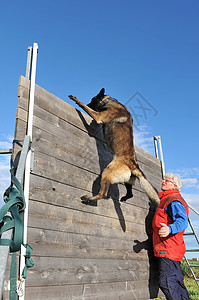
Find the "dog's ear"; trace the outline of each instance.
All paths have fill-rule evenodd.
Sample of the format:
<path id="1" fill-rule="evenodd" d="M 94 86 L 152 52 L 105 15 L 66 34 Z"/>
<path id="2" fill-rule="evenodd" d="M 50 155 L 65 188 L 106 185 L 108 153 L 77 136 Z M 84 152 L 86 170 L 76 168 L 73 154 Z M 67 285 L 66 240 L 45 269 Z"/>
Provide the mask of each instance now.
<path id="1" fill-rule="evenodd" d="M 99 93 L 98 96 L 103 97 L 105 93 L 105 89 L 103 88 L 102 88 Z"/>

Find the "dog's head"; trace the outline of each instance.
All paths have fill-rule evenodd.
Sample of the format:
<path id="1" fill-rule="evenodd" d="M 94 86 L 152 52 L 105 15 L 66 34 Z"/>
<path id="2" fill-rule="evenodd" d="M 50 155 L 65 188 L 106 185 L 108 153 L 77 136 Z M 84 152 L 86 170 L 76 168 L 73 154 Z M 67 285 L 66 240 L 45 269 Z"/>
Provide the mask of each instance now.
<path id="1" fill-rule="evenodd" d="M 94 97 L 92 98 L 90 103 L 87 106 L 96 111 L 99 111 L 100 107 L 100 103 L 102 103 L 102 101 L 108 97 L 108 96 L 103 93 L 105 93 L 105 89 L 103 87 L 98 94 Z"/>

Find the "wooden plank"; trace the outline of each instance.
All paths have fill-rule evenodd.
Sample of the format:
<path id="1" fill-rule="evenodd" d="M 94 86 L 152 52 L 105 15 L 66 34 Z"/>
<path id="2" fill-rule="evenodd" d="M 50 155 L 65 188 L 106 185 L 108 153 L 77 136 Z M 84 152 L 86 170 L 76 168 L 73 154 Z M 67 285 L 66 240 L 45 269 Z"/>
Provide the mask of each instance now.
<path id="1" fill-rule="evenodd" d="M 145 156 L 142 150 L 142 149 L 135 145 L 135 149 L 137 160 L 142 162 L 144 164 L 151 168 L 155 168 L 156 170 L 156 168 L 161 170 L 161 162 L 157 159 L 151 155 L 149 156 L 147 155 Z M 145 152 L 148 154 L 150 153 Z"/>
<path id="2" fill-rule="evenodd" d="M 30 201 L 29 206 L 30 207 L 29 214 L 29 227 L 44 229 L 81 234 L 85 234 L 99 236 L 118 238 L 123 238 L 128 239 L 132 241 L 132 237 L 133 238 L 137 239 L 140 234 L 142 235 L 145 234 L 145 225 L 142 219 L 140 224 L 135 222 L 133 218 L 131 222 L 125 220 L 125 215 L 122 217 L 121 215 L 114 218 L 79 211 L 71 210 L 67 208 L 54 206 L 44 203 L 34 201 Z M 125 232 L 124 229 L 124 225 L 125 227 Z"/>
<path id="3" fill-rule="evenodd" d="M 39 257 L 33 256 L 34 261 L 35 265 L 31 270 L 28 275 L 27 282 L 27 286 L 39 286 L 62 285 L 71 284 L 102 283 L 115 282 L 143 280 L 147 280 L 148 276 L 148 268 L 145 263 L 134 259 L 130 260 L 106 259 L 90 259 L 74 258 L 76 259 L 68 258 L 60 258 L 54 257 L 53 259 L 49 259 L 49 257 Z"/>
<path id="4" fill-rule="evenodd" d="M 35 256 L 49 257 L 50 260 L 52 256 L 53 257 L 66 257 L 75 258 L 81 257 L 82 259 L 87 258 L 94 258 L 100 259 L 104 258 L 109 259 L 125 259 L 123 258 L 142 260 L 146 264 L 147 264 L 148 257 L 145 247 L 149 246 L 146 240 L 146 235 L 142 233 L 139 236 L 139 240 L 142 245 L 139 252 L 133 250 L 138 245 L 134 238 L 131 240 L 124 237 L 118 241 L 118 238 L 109 237 L 74 233 L 66 232 L 59 232 L 61 231 L 33 228 L 29 228 L 28 235 L 31 242 L 31 247 L 34 249 L 33 254 Z"/>
<path id="5" fill-rule="evenodd" d="M 48 155 L 60 158 L 64 160 L 83 167 L 87 168 L 87 165 L 92 165 L 97 170 L 94 172 L 101 172 L 99 165 L 103 168 L 112 160 L 112 156 L 105 143 L 95 139 L 88 136 L 88 134 L 65 122 L 64 128 L 59 128 L 37 117 L 34 117 L 34 125 L 37 125 L 33 129 L 33 145 L 34 149 L 48 154 Z M 22 122 L 26 120 L 23 119 L 23 110 L 18 110 L 22 113 L 20 114 Z M 100 156 L 100 163 L 96 163 L 99 159 Z"/>
<path id="6" fill-rule="evenodd" d="M 49 157 L 49 156 L 43 153 L 39 152 L 35 152 L 34 174 L 38 175 L 39 176 L 51 179 L 68 185 L 77 187 L 85 190 L 86 191 L 92 191 L 93 187 L 93 182 L 97 179 L 98 175 L 99 174 L 92 173 L 84 169 L 81 169 L 78 167 L 53 157 Z M 95 187 L 95 191 L 99 188 L 97 187 L 99 186 Z"/>
<path id="7" fill-rule="evenodd" d="M 45 287 L 39 287 L 35 290 L 35 288 L 27 287 L 26 293 L 27 299 L 33 300 L 38 299 L 59 300 L 61 299 L 76 300 L 88 299 L 93 300 L 103 300 L 107 299 L 112 300 L 129 299 L 127 300 L 140 299 L 149 299 L 149 294 L 147 290 L 147 281 L 129 281 L 127 282 L 108 283 L 100 284 L 96 284 L 74 285 Z M 126 297 L 128 293 L 128 298 Z"/>
<path id="8" fill-rule="evenodd" d="M 52 300 L 58 300 L 63 299 L 70 300 L 74 299 L 74 300 L 79 298 L 79 296 L 81 300 L 84 293 L 84 285 L 69 285 L 55 286 L 53 283 L 51 286 L 47 286 L 33 287 L 26 286 L 25 300 L 26 299 L 31 300 L 41 300 L 45 299 Z"/>
<path id="9" fill-rule="evenodd" d="M 18 96 L 20 96 L 19 92 L 21 88 L 28 89 L 29 91 L 30 84 L 30 80 L 27 78 L 23 76 L 19 76 L 18 91 Z"/>
<path id="10" fill-rule="evenodd" d="M 34 174 L 43 177 L 56 181 L 75 187 L 82 189 L 87 193 L 92 191 L 94 194 L 98 193 L 99 188 L 99 184 L 100 178 L 98 174 L 92 173 L 86 170 L 57 159 L 40 152 L 35 152 Z M 125 191 L 120 193 L 120 191 L 125 190 L 125 187 L 122 185 L 112 185 L 109 191 L 108 195 L 113 199 L 118 200 L 124 195 L 125 195 Z"/>
<path id="11" fill-rule="evenodd" d="M 53 129 L 50 124 L 45 124 L 51 133 L 47 133 L 46 131 L 41 129 L 42 125 L 38 128 L 40 129 L 34 128 L 33 135 L 33 145 L 34 149 L 40 151 L 56 158 L 58 158 L 75 165 L 93 172 L 100 174 L 112 159 L 112 156 L 109 151 L 106 145 L 102 142 L 93 138 L 91 138 L 86 134 L 84 132 L 80 132 L 77 128 L 71 126 L 68 130 L 61 131 L 59 128 L 59 133 L 56 135 L 52 135 Z M 154 168 L 150 168 L 146 165 L 140 163 L 141 168 L 152 181 L 159 189 L 160 183 L 159 175 L 160 171 Z M 37 124 L 39 123 L 37 119 Z"/>
<path id="12" fill-rule="evenodd" d="M 85 127 L 83 124 L 82 120 L 80 119 L 80 115 L 86 120 L 84 121 L 88 124 L 92 122 L 91 118 L 81 113 L 73 107 L 67 103 L 36 85 L 35 94 L 35 106 L 37 106 L 47 111 L 63 120 L 67 120 L 67 121 L 75 126 L 80 128 L 85 131 L 86 131 Z M 19 107 L 25 108 L 27 110 L 28 105 L 27 101 L 29 92 L 26 88 L 21 88 L 19 92 L 20 99 L 19 100 Z M 27 100 L 24 103 L 23 99 Z"/>
<path id="13" fill-rule="evenodd" d="M 155 157 L 141 148 L 135 145 L 135 150 L 137 154 L 138 155 L 143 157 L 145 159 L 143 160 L 149 161 L 155 164 L 160 167 L 160 161 Z M 147 163 L 148 165 L 148 162 Z"/>
<path id="14" fill-rule="evenodd" d="M 115 216 L 114 211 L 120 207 L 125 213 L 126 217 L 129 216 L 130 221 L 135 218 L 144 218 L 148 212 L 149 207 L 148 200 L 146 194 L 136 190 L 133 191 L 134 195 L 133 198 L 129 199 L 125 202 L 119 204 L 115 199 L 115 201 L 104 199 L 93 203 L 93 205 L 86 205 L 82 204 L 80 199 L 83 194 L 83 190 L 73 187 L 54 181 L 44 178 L 39 177 L 31 174 L 30 199 L 50 204 L 57 206 L 61 206 L 66 208 L 93 213 L 101 215 L 108 215 L 112 217 Z"/>
<path id="15" fill-rule="evenodd" d="M 128 300 L 139 299 L 149 299 L 149 293 L 147 290 L 148 281 L 141 281 L 135 280 L 137 281 L 132 281 L 112 283 L 95 284 L 75 285 L 55 286 L 41 287 L 37 287 L 37 289 L 29 287 L 26 288 L 26 295 L 27 299 L 33 300 L 38 299 L 58 300 L 62 299 L 71 300 L 71 299 L 76 300 L 88 299 L 93 300 L 100 300 L 98 299 L 104 300 L 106 299 L 111 300 L 130 299 Z M 128 293 L 128 298 L 126 297 Z"/>
<path id="16" fill-rule="evenodd" d="M 99 189 L 99 175 L 78 167 L 68 163 L 61 160 L 56 159 L 45 154 L 40 152 L 35 152 L 34 173 L 35 174 L 41 177 L 44 177 L 56 181 L 75 187 L 82 189 L 87 192 L 97 193 Z M 118 189 L 114 189 L 112 188 L 109 194 L 114 199 L 118 200 L 120 196 Z"/>

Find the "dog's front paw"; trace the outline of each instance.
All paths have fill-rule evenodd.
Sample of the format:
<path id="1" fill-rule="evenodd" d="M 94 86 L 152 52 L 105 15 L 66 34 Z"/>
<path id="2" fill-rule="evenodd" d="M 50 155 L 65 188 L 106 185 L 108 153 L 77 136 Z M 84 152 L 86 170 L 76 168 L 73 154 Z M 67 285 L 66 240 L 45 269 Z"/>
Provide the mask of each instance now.
<path id="1" fill-rule="evenodd" d="M 68 95 L 69 98 L 77 103 L 80 101 L 73 95 Z"/>

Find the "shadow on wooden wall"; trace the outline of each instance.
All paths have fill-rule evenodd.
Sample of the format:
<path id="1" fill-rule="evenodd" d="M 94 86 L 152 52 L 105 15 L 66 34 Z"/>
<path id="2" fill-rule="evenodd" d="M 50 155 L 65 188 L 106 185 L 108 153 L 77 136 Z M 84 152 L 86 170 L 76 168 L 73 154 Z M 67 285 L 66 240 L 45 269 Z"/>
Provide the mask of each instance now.
<path id="1" fill-rule="evenodd" d="M 102 126 L 97 124 L 93 119 L 89 125 L 86 121 L 82 113 L 78 110 L 76 110 L 89 136 L 91 136 L 95 138 L 96 146 L 98 154 L 99 161 L 95 163 L 99 163 L 100 171 L 100 175 L 94 180 L 92 188 L 92 195 L 94 195 L 98 194 L 100 187 L 101 175 L 103 171 L 106 167 L 111 161 L 112 159 L 112 155 L 108 149 L 109 148 L 105 145 L 103 146 L 107 148 L 105 152 L 103 151 L 101 145 L 103 140 L 103 142 L 104 142 L 102 130 Z M 124 218 L 119 200 L 119 191 L 118 186 L 119 185 L 115 184 L 110 186 L 108 194 L 108 198 L 111 198 L 113 201 L 115 210 L 118 216 L 118 219 L 120 223 L 121 227 L 124 232 L 126 231 L 125 219 Z M 97 201 L 95 201 L 86 205 L 97 206 Z M 105 157 L 104 158 L 104 153 L 105 153 Z M 106 160 L 103 159 L 106 158 Z"/>

